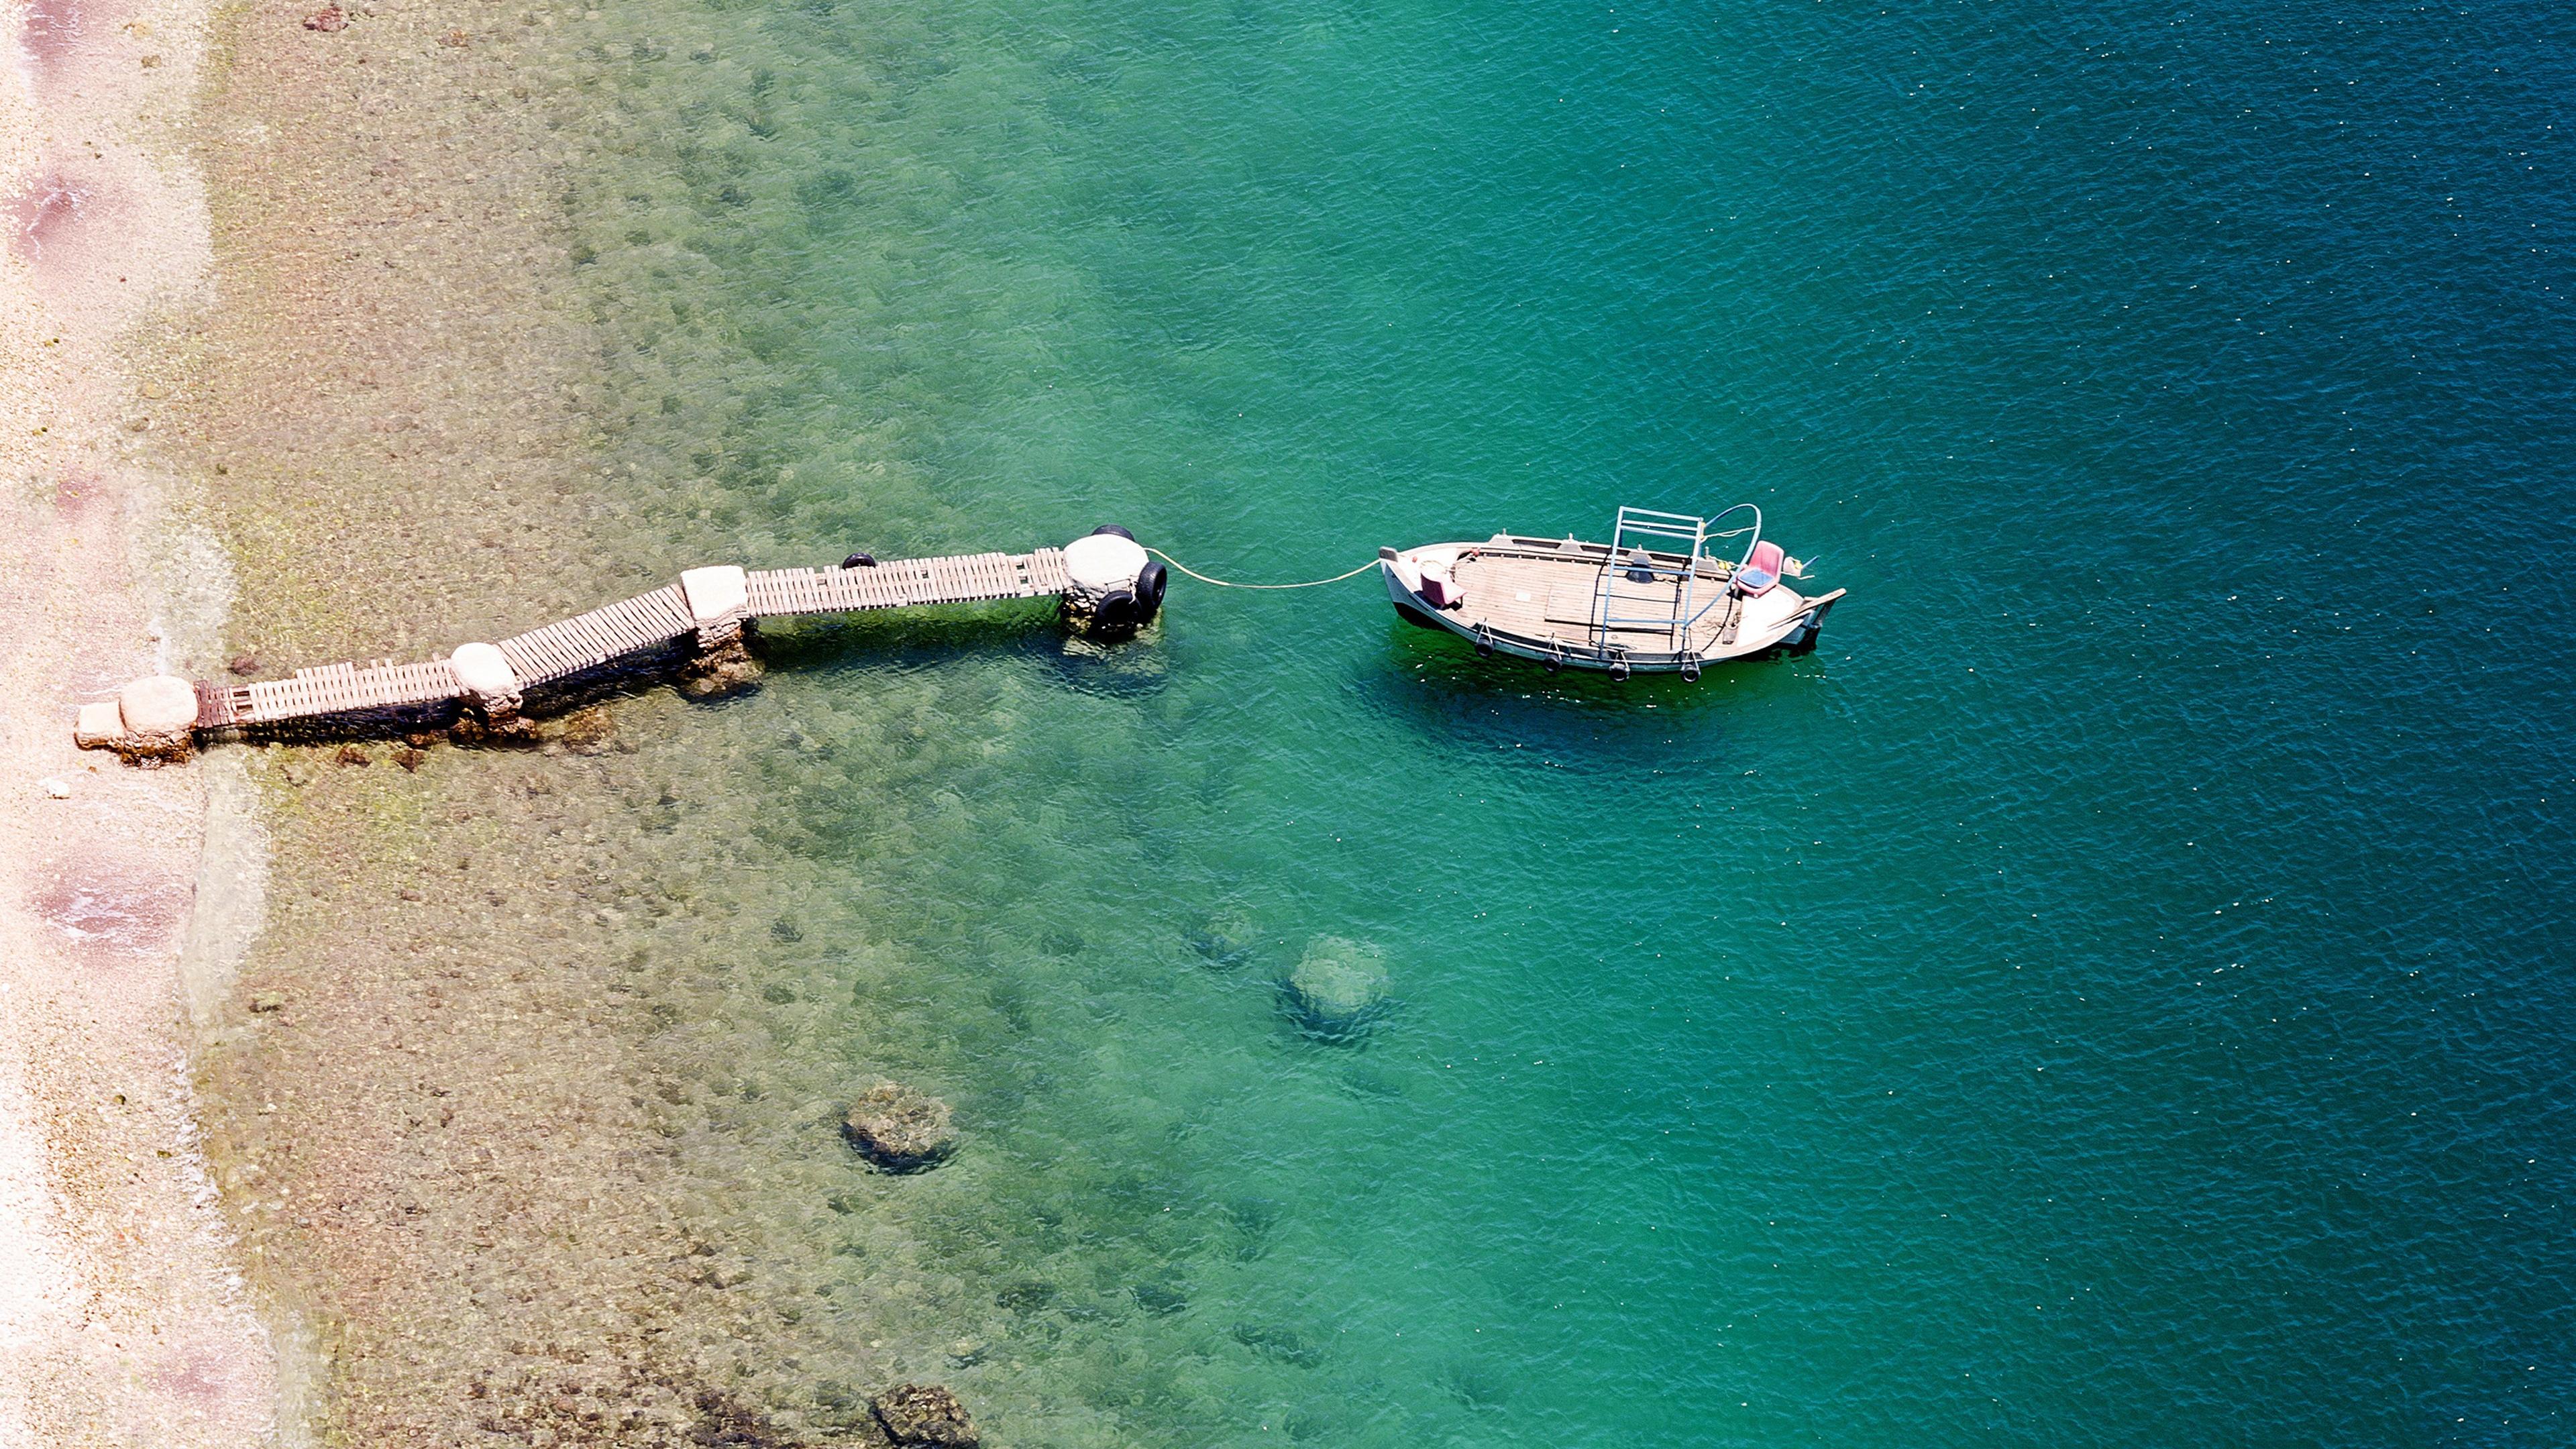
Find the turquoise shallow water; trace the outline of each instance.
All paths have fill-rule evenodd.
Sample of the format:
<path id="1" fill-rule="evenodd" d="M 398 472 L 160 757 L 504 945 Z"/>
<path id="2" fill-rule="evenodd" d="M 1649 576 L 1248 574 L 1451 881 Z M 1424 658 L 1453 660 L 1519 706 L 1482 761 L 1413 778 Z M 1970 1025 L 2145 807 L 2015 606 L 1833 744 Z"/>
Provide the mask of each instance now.
<path id="1" fill-rule="evenodd" d="M 1372 578 L 1294 596 L 1177 587 L 1157 635 L 1102 659 L 1013 614 L 782 634 L 764 693 L 674 727 L 765 811 L 679 812 L 668 846 L 744 924 L 676 944 L 665 986 L 686 1002 L 668 1070 L 706 1079 L 685 1137 L 753 1257 L 900 1261 L 931 1288 L 849 1320 L 987 1340 L 960 1369 L 1000 1443 L 2563 1443 L 2576 1382 L 2569 1240 L 2570 618 L 2569 20 L 2550 7 L 2287 16 L 2257 6 L 1089 4 L 657 5 L 594 55 L 596 177 L 572 202 L 621 369 L 622 451 L 646 486 L 760 563 L 1052 542 L 1114 519 L 1207 572 L 1262 580 L 1338 573 L 1386 542 L 1602 529 L 1619 502 L 1688 509 L 1750 499 L 1848 601 L 1815 656 L 1624 688 L 1491 665 L 1395 622 Z M 800 1104 L 887 1071 L 954 1099 L 968 1144 L 940 1173 L 826 1193 Z M 1355 1042 L 1301 1033 L 1277 983 L 1324 936 L 1383 952 L 1392 1006 Z"/>

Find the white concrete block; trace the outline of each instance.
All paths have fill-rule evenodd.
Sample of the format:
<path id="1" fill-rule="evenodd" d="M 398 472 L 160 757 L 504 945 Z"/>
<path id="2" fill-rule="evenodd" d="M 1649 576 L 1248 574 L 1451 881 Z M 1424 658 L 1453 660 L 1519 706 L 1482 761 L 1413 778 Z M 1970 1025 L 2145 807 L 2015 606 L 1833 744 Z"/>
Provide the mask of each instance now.
<path id="1" fill-rule="evenodd" d="M 740 617 L 747 607 L 747 575 L 743 567 L 727 565 L 693 569 L 682 572 L 680 583 L 695 623 L 702 628 Z"/>
<path id="2" fill-rule="evenodd" d="M 119 693 L 118 710 L 126 733 L 149 737 L 188 733 L 192 730 L 199 706 L 192 683 L 174 676 L 155 676 L 131 682 Z"/>
<path id="3" fill-rule="evenodd" d="M 81 705 L 75 728 L 75 744 L 82 749 L 99 749 L 111 747 L 124 734 L 124 726 L 118 702 L 100 701 Z"/>
<path id="4" fill-rule="evenodd" d="M 472 642 L 460 646 L 450 655 L 450 665 L 460 684 L 469 695 L 482 698 L 509 698 L 519 695 L 521 685 L 505 655 L 492 643 Z"/>
<path id="5" fill-rule="evenodd" d="M 1066 544 L 1063 555 L 1069 581 L 1076 589 L 1099 593 L 1133 584 L 1149 560 L 1145 549 L 1133 540 L 1114 534 L 1091 534 Z"/>

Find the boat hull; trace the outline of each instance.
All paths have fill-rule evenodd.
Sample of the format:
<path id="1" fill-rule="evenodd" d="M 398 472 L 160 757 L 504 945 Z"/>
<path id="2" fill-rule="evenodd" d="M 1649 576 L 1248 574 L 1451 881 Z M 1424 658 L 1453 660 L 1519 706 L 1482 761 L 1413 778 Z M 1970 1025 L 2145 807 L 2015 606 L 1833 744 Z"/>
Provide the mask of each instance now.
<path id="1" fill-rule="evenodd" d="M 1700 622 L 1690 627 L 1603 629 L 1587 618 L 1551 617 L 1549 606 L 1531 607 L 1532 591 L 1553 580 L 1560 592 L 1579 586 L 1588 590 L 1610 562 L 1606 546 L 1498 536 L 1481 544 L 1435 544 L 1408 550 L 1382 549 L 1379 563 L 1392 605 L 1408 623 L 1458 635 L 1482 654 L 1523 658 L 1553 669 L 1570 667 L 1614 674 L 1675 673 L 1694 678 L 1706 664 L 1773 654 L 1811 653 L 1843 589 L 1810 598 L 1778 583 L 1757 597 L 1738 597 L 1729 589 L 1727 566 L 1702 559 L 1691 586 L 1708 590 L 1707 602 L 1685 595 Z M 1520 608 L 1479 607 L 1480 569 L 1494 578 L 1496 589 L 1523 582 L 1531 586 L 1511 590 Z M 1463 597 L 1437 601 L 1424 582 L 1424 567 L 1464 577 Z M 1676 571 L 1688 571 L 1688 562 L 1675 559 Z"/>

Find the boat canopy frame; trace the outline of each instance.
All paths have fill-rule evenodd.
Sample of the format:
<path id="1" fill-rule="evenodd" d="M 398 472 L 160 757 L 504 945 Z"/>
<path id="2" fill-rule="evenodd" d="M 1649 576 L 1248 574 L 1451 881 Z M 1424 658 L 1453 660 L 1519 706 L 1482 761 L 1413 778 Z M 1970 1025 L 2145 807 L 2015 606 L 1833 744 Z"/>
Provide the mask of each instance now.
<path id="1" fill-rule="evenodd" d="M 1686 639 L 1701 617 L 1731 596 L 1731 590 L 1721 590 L 1717 597 L 1694 610 L 1701 560 L 1718 561 L 1707 549 L 1712 540 L 1746 537 L 1745 548 L 1733 568 L 1740 571 L 1760 542 L 1762 516 L 1758 504 L 1736 504 L 1710 517 L 1623 506 L 1618 509 L 1594 615 L 1593 632 L 1600 647 L 1613 647 L 1613 632 L 1661 627 L 1672 639 Z M 1738 512 L 1750 512 L 1752 522 L 1722 529 L 1717 526 Z M 1621 582 L 1654 586 L 1652 594 L 1620 593 Z M 1657 560 L 1655 554 L 1680 555 L 1685 561 L 1677 567 Z M 1622 608 L 1645 609 L 1652 605 L 1653 612 L 1621 613 Z M 1675 585 L 1667 605 L 1662 585 Z"/>

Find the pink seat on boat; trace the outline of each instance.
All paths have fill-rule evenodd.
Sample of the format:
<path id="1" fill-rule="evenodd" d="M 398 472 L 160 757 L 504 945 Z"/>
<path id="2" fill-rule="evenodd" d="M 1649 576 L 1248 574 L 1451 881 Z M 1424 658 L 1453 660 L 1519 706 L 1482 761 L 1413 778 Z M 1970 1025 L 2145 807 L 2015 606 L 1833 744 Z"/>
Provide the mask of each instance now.
<path id="1" fill-rule="evenodd" d="M 1454 580 L 1448 564 L 1425 560 L 1419 566 L 1421 584 L 1416 593 L 1434 607 L 1443 610 L 1456 609 L 1463 604 L 1463 591 Z"/>
<path id="2" fill-rule="evenodd" d="M 1735 573 L 1732 586 L 1739 595 L 1747 598 L 1760 597 L 1778 585 L 1786 554 L 1778 544 L 1768 541 L 1759 541 L 1755 545 L 1746 561 Z"/>

